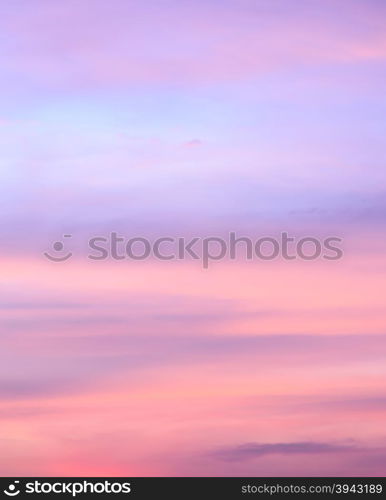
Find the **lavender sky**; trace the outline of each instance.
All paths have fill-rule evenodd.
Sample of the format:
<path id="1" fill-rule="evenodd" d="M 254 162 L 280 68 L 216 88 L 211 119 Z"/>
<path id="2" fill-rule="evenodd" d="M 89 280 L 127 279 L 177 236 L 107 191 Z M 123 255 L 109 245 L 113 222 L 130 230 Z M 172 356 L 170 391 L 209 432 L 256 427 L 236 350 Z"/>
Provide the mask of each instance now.
<path id="1" fill-rule="evenodd" d="M 4 0 L 0 8 L 0 475 L 241 475 L 268 476 L 383 475 L 386 464 L 386 254 L 386 159 L 386 3 L 382 0 L 204 0 L 81 0 Z M 338 261 L 251 262 L 223 260 L 204 270 L 195 261 L 92 262 L 81 251 L 88 237 L 113 232 L 134 236 L 226 235 L 230 230 L 254 237 L 282 232 L 319 237 L 336 234 L 344 239 L 344 258 Z M 67 233 L 72 235 L 73 259 L 59 264 L 47 261 L 41 253 Z"/>

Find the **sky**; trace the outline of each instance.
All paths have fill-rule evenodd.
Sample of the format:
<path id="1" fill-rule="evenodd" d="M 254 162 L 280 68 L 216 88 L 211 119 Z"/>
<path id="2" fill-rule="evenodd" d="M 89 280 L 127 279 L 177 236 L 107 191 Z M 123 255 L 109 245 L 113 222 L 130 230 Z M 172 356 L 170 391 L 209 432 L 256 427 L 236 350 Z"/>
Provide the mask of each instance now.
<path id="1" fill-rule="evenodd" d="M 100 1 L 7 0 L 0 7 L 0 474 L 6 476 L 383 476 L 386 464 L 386 254 L 386 181 L 385 157 L 386 3 L 382 0 L 222 0 L 122 0 Z M 118 233 L 126 237 L 224 237 L 231 232 L 251 237 L 275 236 L 285 231 L 296 236 L 341 237 L 344 253 L 342 260 L 246 261 L 243 256 L 214 262 L 206 270 L 196 260 L 96 261 L 87 258 L 86 243 L 90 237 Z M 63 241 L 73 257 L 59 264 L 43 257 L 56 241 Z"/>

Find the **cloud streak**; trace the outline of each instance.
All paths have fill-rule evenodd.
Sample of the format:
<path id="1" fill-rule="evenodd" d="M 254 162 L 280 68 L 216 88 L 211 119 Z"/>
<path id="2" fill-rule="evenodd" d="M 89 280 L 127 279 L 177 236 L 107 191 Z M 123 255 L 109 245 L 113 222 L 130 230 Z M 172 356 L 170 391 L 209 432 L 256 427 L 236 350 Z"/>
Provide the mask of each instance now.
<path id="1" fill-rule="evenodd" d="M 227 449 L 216 452 L 215 456 L 223 460 L 232 461 L 238 461 L 249 460 L 266 456 L 267 455 L 303 455 L 336 454 L 358 452 L 363 450 L 357 446 L 314 442 L 293 442 L 291 443 L 269 443 L 265 444 L 251 443 L 240 445 L 234 448 Z"/>

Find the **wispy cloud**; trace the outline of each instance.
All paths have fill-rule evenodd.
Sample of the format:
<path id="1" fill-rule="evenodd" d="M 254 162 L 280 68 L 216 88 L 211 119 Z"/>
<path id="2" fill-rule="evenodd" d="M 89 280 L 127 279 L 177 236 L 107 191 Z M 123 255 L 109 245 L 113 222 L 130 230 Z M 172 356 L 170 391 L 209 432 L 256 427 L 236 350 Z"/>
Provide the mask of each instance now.
<path id="1" fill-rule="evenodd" d="M 270 443 L 266 444 L 250 443 L 237 446 L 237 447 L 216 451 L 213 455 L 223 460 L 232 461 L 238 461 L 249 460 L 267 455 L 294 455 L 303 454 L 308 455 L 331 454 L 353 452 L 359 452 L 363 449 L 353 445 L 336 444 L 317 442 L 293 442 L 291 443 Z"/>

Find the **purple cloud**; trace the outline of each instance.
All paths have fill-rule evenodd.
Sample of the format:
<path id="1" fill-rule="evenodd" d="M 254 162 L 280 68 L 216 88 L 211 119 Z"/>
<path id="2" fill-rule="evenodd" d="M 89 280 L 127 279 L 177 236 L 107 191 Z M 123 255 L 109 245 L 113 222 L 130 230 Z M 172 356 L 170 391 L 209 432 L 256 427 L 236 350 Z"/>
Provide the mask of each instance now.
<path id="1" fill-rule="evenodd" d="M 253 443 L 248 443 L 232 448 L 217 451 L 213 454 L 222 460 L 229 461 L 238 461 L 249 460 L 269 455 L 278 455 L 319 454 L 332 454 L 363 451 L 363 449 L 352 445 L 334 444 L 318 442 L 306 442 L 278 443 L 269 443 L 265 444 Z"/>

